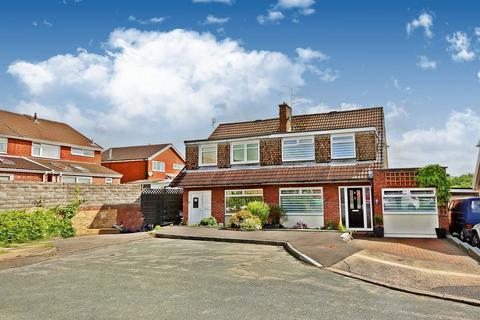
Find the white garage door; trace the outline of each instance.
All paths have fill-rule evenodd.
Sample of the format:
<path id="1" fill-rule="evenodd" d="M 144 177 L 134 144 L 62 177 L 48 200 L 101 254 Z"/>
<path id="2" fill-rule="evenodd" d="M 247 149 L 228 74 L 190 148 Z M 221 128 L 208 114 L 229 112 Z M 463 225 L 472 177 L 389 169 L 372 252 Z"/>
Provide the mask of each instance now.
<path id="1" fill-rule="evenodd" d="M 436 238 L 435 230 L 438 226 L 438 214 L 435 189 L 428 188 L 416 188 L 400 189 L 396 188 L 394 189 L 382 189 L 383 203 L 383 211 L 384 229 L 385 237 L 405 237 L 428 238 Z"/>

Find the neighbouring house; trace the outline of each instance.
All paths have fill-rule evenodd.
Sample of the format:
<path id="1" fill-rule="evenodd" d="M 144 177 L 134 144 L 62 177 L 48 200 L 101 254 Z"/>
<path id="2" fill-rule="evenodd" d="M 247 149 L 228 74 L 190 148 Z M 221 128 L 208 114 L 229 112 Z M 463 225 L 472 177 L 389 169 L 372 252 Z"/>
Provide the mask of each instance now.
<path id="1" fill-rule="evenodd" d="M 111 148 L 103 152 L 101 161 L 102 165 L 112 170 L 122 173 L 121 183 L 135 183 L 143 185 L 146 188 L 158 188 L 168 186 L 172 180 L 185 166 L 185 162 L 181 154 L 175 148 L 171 143 L 159 144 L 136 146 L 120 147 Z"/>
<path id="2" fill-rule="evenodd" d="M 102 148 L 96 143 L 65 123 L 48 120 L 37 117 L 37 113 L 33 116 L 0 110 L 0 180 L 73 183 L 102 184 L 116 184 L 120 183 L 121 174 L 101 166 L 101 154 Z"/>
<path id="3" fill-rule="evenodd" d="M 185 141 L 186 149 L 186 168 L 174 179 L 171 186 L 184 188 L 183 214 L 185 223 L 196 224 L 203 217 L 212 215 L 221 223 L 227 223 L 230 217 L 251 201 L 262 200 L 270 204 L 278 204 L 285 210 L 288 218 L 286 225 L 291 228 L 300 221 L 310 227 L 337 226 L 341 218 L 344 226 L 355 231 L 372 231 L 374 224 L 373 215 L 383 215 L 386 235 L 402 237 L 434 237 L 440 221 L 435 189 L 418 189 L 415 179 L 416 169 L 389 169 L 383 107 L 379 107 L 347 111 L 300 115 L 292 115 L 292 108 L 284 103 L 279 106 L 279 118 L 220 124 L 207 139 Z"/>
<path id="4" fill-rule="evenodd" d="M 473 183 L 473 189 L 479 191 L 480 191 L 480 140 L 477 146 L 479 149 L 479 150 L 476 167 L 475 168 L 475 173 Z"/>

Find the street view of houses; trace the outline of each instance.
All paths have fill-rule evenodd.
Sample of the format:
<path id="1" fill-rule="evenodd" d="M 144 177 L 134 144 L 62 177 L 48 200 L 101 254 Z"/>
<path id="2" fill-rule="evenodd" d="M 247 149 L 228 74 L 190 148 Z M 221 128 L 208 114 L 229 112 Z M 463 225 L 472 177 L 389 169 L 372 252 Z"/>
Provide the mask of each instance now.
<path id="1" fill-rule="evenodd" d="M 0 319 L 480 319 L 480 4 L 475 1 L 281 0 L 177 0 L 173 1 L 7 0 L 0 4 L 0 191 Z"/>

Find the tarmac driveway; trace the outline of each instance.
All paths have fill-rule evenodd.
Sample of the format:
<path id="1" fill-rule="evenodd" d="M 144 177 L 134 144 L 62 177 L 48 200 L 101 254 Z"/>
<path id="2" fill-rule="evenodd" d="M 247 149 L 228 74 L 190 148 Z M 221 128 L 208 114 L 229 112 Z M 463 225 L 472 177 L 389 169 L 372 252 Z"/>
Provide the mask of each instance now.
<path id="1" fill-rule="evenodd" d="M 298 262 L 280 247 L 226 243 L 162 239 L 152 239 L 120 244 L 60 256 L 35 264 L 0 271 L 0 319 L 240 319 L 453 319 L 478 319 L 478 308 L 462 304 L 423 297 L 395 291 L 358 281 Z"/>

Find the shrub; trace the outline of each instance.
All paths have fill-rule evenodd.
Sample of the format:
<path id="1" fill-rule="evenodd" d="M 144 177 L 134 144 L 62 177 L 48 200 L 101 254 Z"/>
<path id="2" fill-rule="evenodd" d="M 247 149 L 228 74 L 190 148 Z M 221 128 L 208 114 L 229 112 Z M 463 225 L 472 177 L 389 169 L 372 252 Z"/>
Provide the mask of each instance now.
<path id="1" fill-rule="evenodd" d="M 379 215 L 376 215 L 374 216 L 375 226 L 383 226 L 383 216 Z"/>
<path id="2" fill-rule="evenodd" d="M 285 210 L 280 206 L 275 204 L 271 204 L 273 205 L 270 205 L 270 210 L 269 219 L 271 220 L 271 224 L 275 226 L 281 225 L 283 222 L 287 221 L 288 218 L 287 218 Z"/>
<path id="3" fill-rule="evenodd" d="M 253 217 L 247 218 L 242 224 L 241 222 L 240 229 L 242 231 L 254 231 L 262 229 L 262 225 L 261 221 L 258 217 L 254 216 L 251 216 Z"/>
<path id="4" fill-rule="evenodd" d="M 267 223 L 270 211 L 270 208 L 268 204 L 262 201 L 254 201 L 247 204 L 247 210 L 249 211 L 255 216 L 259 218 L 262 224 L 262 225 Z"/>
<path id="5" fill-rule="evenodd" d="M 327 222 L 327 224 L 326 229 L 329 230 L 335 230 L 335 222 L 331 220 Z"/>
<path id="6" fill-rule="evenodd" d="M 433 187 L 436 188 L 438 203 L 439 206 L 447 205 L 449 201 L 451 196 L 450 192 L 451 186 L 451 182 L 449 179 L 445 169 L 439 165 L 428 165 L 418 170 L 416 178 L 416 181 L 421 188 Z"/>
<path id="7" fill-rule="evenodd" d="M 217 227 L 218 225 L 216 220 L 215 217 L 211 216 L 210 217 L 206 217 L 201 219 L 200 224 L 200 226 L 213 227 Z"/>
<path id="8" fill-rule="evenodd" d="M 242 210 L 238 212 L 232 215 L 232 216 L 230 219 L 229 223 L 232 228 L 240 228 L 241 224 L 247 219 L 253 217 L 253 216 L 250 211 L 244 210 Z"/>

